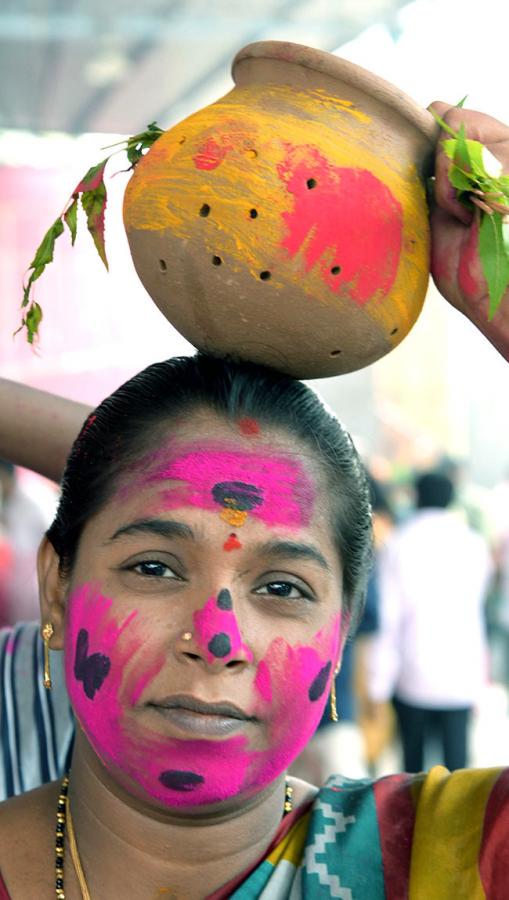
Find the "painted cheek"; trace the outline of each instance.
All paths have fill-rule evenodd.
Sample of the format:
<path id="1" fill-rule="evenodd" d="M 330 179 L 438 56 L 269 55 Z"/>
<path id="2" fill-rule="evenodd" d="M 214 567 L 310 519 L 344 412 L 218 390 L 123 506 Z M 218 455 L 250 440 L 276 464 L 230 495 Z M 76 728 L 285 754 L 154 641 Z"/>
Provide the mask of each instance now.
<path id="1" fill-rule="evenodd" d="M 197 611 L 193 615 L 194 632 L 196 640 L 208 663 L 220 660 L 225 663 L 240 656 L 247 661 L 251 662 L 253 658 L 252 652 L 243 642 L 234 611 L 231 595 L 227 589 L 223 589 L 216 597 L 211 597 L 202 609 Z"/>
<path id="2" fill-rule="evenodd" d="M 66 683 L 70 699 L 81 726 L 98 754 L 106 765 L 115 760 L 122 745 L 121 724 L 124 705 L 133 706 L 164 664 L 165 656 L 160 654 L 155 658 L 139 652 L 144 646 L 144 638 L 139 632 L 138 611 L 132 612 L 119 623 L 113 614 L 113 601 L 99 593 L 94 586 L 86 585 L 74 592 L 69 601 L 66 629 L 65 656 Z M 129 669 L 129 679 L 124 677 Z"/>
<path id="3" fill-rule="evenodd" d="M 265 768 L 265 777 L 271 772 L 273 777 L 290 765 L 310 739 L 320 722 L 329 692 L 333 666 L 339 653 L 340 616 L 336 616 L 327 628 L 315 635 L 312 645 L 290 645 L 282 638 L 277 638 L 272 641 L 265 656 L 258 665 L 254 685 L 258 701 L 254 714 L 269 722 L 269 749 L 258 759 L 258 766 Z"/>

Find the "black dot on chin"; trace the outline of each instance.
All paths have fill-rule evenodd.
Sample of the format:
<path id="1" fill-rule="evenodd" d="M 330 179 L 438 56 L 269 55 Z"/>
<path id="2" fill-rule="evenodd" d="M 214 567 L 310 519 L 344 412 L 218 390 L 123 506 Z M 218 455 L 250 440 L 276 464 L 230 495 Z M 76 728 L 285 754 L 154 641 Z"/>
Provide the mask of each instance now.
<path id="1" fill-rule="evenodd" d="M 231 610 L 233 607 L 231 594 L 228 589 L 223 589 L 219 591 L 217 598 L 217 606 L 222 610 Z"/>
<path id="2" fill-rule="evenodd" d="M 218 658 L 225 658 L 231 651 L 231 644 L 230 637 L 225 633 L 218 633 L 209 641 L 208 648 L 209 652 L 214 656 Z"/>
<path id="3" fill-rule="evenodd" d="M 164 787 L 181 792 L 190 792 L 197 788 L 200 784 L 204 783 L 204 777 L 194 772 L 178 770 L 169 770 L 162 772 L 159 776 L 159 781 Z"/>
<path id="4" fill-rule="evenodd" d="M 309 700 L 313 702 L 319 699 L 323 694 L 326 688 L 331 669 L 331 660 L 326 665 L 321 668 L 311 685 L 308 692 Z"/>

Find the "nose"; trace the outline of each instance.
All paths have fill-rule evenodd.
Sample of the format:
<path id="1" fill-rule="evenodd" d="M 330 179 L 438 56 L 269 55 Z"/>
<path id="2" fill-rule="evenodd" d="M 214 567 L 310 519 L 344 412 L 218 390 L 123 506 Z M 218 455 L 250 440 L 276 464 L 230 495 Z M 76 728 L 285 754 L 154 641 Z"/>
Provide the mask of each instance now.
<path id="1" fill-rule="evenodd" d="M 222 589 L 215 595 L 209 598 L 203 608 L 194 612 L 193 617 L 192 639 L 186 642 L 187 646 L 182 648 L 182 652 L 189 658 L 201 659 L 214 668 L 229 668 L 242 667 L 253 661 L 253 654 L 249 647 L 244 643 L 237 618 L 233 606 L 231 594 L 228 589 Z"/>

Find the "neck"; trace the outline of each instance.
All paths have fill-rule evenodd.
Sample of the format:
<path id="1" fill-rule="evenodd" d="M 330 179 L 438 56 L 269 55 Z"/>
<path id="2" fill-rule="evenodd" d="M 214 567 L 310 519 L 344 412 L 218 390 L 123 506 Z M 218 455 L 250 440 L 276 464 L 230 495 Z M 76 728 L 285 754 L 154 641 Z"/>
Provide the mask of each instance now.
<path id="1" fill-rule="evenodd" d="M 118 787 L 99 762 L 84 737 L 78 733 L 71 772 L 69 796 L 79 853 L 91 896 L 128 896 L 134 900 L 161 897 L 167 894 L 182 898 L 204 898 L 258 861 L 273 840 L 282 818 L 285 786 L 283 775 L 266 789 L 243 803 L 206 812 L 193 810 L 186 814 L 144 805 Z M 70 888 L 71 863 L 68 853 L 66 869 L 66 891 Z M 308 792 L 299 787 L 296 791 L 296 803 Z"/>

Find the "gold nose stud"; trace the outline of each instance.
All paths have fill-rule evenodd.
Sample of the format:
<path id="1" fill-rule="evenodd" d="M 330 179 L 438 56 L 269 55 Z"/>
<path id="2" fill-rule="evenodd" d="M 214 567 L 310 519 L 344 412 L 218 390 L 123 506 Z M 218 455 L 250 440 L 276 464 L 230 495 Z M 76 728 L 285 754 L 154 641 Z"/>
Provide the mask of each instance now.
<path id="1" fill-rule="evenodd" d="M 193 635 L 192 632 L 188 631 L 187 631 L 182 634 L 181 639 L 184 641 L 188 641 L 192 640 Z"/>

